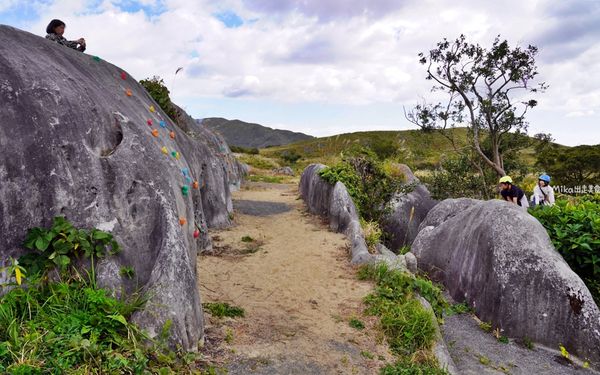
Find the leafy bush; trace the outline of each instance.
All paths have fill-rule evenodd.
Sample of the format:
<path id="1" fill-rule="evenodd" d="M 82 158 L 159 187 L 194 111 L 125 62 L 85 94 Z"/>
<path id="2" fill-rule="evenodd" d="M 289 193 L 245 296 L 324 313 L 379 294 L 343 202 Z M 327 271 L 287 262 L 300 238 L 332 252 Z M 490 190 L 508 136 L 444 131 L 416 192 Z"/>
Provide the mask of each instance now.
<path id="1" fill-rule="evenodd" d="M 298 160 L 302 158 L 302 155 L 298 154 L 295 150 L 287 151 L 287 150 L 281 153 L 281 159 L 285 162 L 289 164 L 295 164 Z"/>
<path id="2" fill-rule="evenodd" d="M 591 146 L 587 145 L 583 145 L 569 148 L 555 146 L 549 146 L 540 151 L 537 155 L 537 165 L 553 177 L 554 185 L 563 185 L 571 187 L 585 185 L 595 185 L 600 179 L 600 145 Z"/>
<path id="3" fill-rule="evenodd" d="M 362 219 L 361 218 L 360 223 L 363 230 L 365 241 L 368 248 L 371 253 L 375 253 L 376 251 L 375 246 L 380 242 L 382 235 L 382 230 L 377 222 L 371 222 L 373 221 L 368 222 Z"/>
<path id="4" fill-rule="evenodd" d="M 531 208 L 529 212 L 538 219 L 546 229 L 554 246 L 570 266 L 584 281 L 594 296 L 596 302 L 600 304 L 600 256 L 600 203 L 594 195 L 580 199 L 571 201 L 563 200 L 558 200 L 554 206 L 548 207 L 547 206 Z"/>
<path id="5" fill-rule="evenodd" d="M 165 85 L 163 79 L 157 76 L 153 76 L 152 78 L 147 78 L 140 81 L 140 83 L 157 103 L 166 114 L 175 122 L 177 122 L 177 111 L 173 105 L 169 95 L 169 91 Z"/>
<path id="6" fill-rule="evenodd" d="M 26 248 L 35 250 L 35 252 L 24 255 L 19 259 L 19 263 L 32 275 L 42 273 L 55 266 L 59 267 L 62 272 L 71 262 L 71 258 L 82 256 L 92 260 L 92 268 L 94 264 L 93 259 L 102 257 L 107 253 L 114 254 L 120 252 L 120 247 L 111 234 L 97 229 L 77 229 L 63 217 L 55 217 L 51 228 L 47 229 L 38 227 L 33 228 L 28 231 L 24 244 Z"/>
<path id="7" fill-rule="evenodd" d="M 388 209 L 388 204 L 393 195 L 401 191 L 409 191 L 413 187 L 404 185 L 404 179 L 394 178 L 385 173 L 382 164 L 371 150 L 361 147 L 356 147 L 342 157 L 342 162 L 330 167 L 325 168 L 318 173 L 323 179 L 332 185 L 339 181 L 345 185 L 360 215 L 364 220 L 378 222 Z"/>

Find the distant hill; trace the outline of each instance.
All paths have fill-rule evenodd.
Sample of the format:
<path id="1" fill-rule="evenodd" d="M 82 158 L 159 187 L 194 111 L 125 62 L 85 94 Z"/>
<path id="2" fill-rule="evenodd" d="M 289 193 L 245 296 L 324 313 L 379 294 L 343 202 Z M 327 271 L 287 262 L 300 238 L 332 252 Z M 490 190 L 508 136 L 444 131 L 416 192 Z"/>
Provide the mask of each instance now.
<path id="1" fill-rule="evenodd" d="M 222 118 L 206 118 L 198 121 L 201 124 L 221 134 L 225 139 L 229 146 L 233 146 L 265 148 L 265 147 L 285 145 L 295 142 L 312 139 L 312 136 L 287 130 L 274 129 L 257 124 L 244 122 L 239 120 L 229 120 Z"/>
<path id="2" fill-rule="evenodd" d="M 340 157 L 340 153 L 355 144 L 371 147 L 375 150 L 387 147 L 391 144 L 395 145 L 404 162 L 415 169 L 430 169 L 437 165 L 444 155 L 450 155 L 455 153 L 449 142 L 439 132 L 430 132 L 426 133 L 419 130 L 405 130 L 401 131 L 375 131 L 348 133 L 327 137 L 310 139 L 282 146 L 273 147 L 261 150 L 260 153 L 266 157 L 277 158 L 286 153 L 293 153 L 302 156 L 298 164 L 302 167 L 310 163 L 319 162 L 326 164 L 335 163 Z M 527 165 L 533 166 L 536 159 L 533 145 L 538 140 L 532 140 L 532 145 L 520 151 L 519 155 Z M 454 128 L 457 147 L 465 147 L 467 143 L 467 128 Z"/>

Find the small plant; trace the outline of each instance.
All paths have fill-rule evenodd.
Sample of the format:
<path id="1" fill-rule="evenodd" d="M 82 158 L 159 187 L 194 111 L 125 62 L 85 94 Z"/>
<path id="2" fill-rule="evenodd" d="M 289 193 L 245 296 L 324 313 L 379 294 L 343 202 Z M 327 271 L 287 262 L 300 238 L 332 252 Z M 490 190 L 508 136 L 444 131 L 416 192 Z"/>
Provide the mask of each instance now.
<path id="1" fill-rule="evenodd" d="M 247 242 L 246 243 L 252 242 L 255 240 L 251 237 L 252 236 L 246 235 L 241 238 L 242 243 L 243 242 Z"/>
<path id="2" fill-rule="evenodd" d="M 473 309 L 465 302 L 457 304 L 451 305 L 444 310 L 444 313 L 449 316 L 463 314 L 468 313 L 472 313 Z"/>
<path id="3" fill-rule="evenodd" d="M 120 270 L 120 275 L 128 279 L 132 279 L 135 275 L 135 271 L 133 267 L 131 266 L 122 266 Z"/>
<path id="4" fill-rule="evenodd" d="M 509 338 L 507 336 L 501 335 L 497 340 L 501 343 L 505 344 L 509 344 Z"/>
<path id="5" fill-rule="evenodd" d="M 411 251 L 411 247 L 407 245 L 405 245 L 399 248 L 397 253 L 403 255 L 404 255 Z"/>
<path id="6" fill-rule="evenodd" d="M 298 154 L 297 152 L 293 150 L 289 151 L 285 150 L 287 151 L 282 152 L 280 156 L 283 161 L 289 164 L 295 164 L 298 160 L 302 158 L 302 155 Z"/>
<path id="7" fill-rule="evenodd" d="M 212 316 L 220 318 L 225 317 L 233 317 L 231 318 L 240 317 L 244 317 L 245 313 L 244 309 L 240 307 L 232 306 L 225 302 L 217 302 L 213 303 L 202 303 L 203 308 L 209 312 Z"/>
<path id="8" fill-rule="evenodd" d="M 107 253 L 112 255 L 120 252 L 120 247 L 111 234 L 97 229 L 77 229 L 63 217 L 55 217 L 51 229 L 36 227 L 28 231 L 24 244 L 26 248 L 36 251 L 22 256 L 19 261 L 32 275 L 43 273 L 55 266 L 59 267 L 60 271 L 64 272 L 71 263 L 71 257 L 83 257 L 91 260 L 91 270 L 94 274 L 94 258 L 101 258 Z"/>
<path id="9" fill-rule="evenodd" d="M 487 356 L 483 355 L 479 355 L 478 358 L 479 362 L 484 365 L 487 366 L 489 366 L 491 363 L 491 361 Z"/>
<path id="10" fill-rule="evenodd" d="M 530 350 L 533 350 L 534 348 L 534 344 L 532 340 L 528 337 L 526 336 L 521 340 L 521 344 L 526 348 Z"/>
<path id="11" fill-rule="evenodd" d="M 479 326 L 483 331 L 488 333 L 492 332 L 492 327 L 490 323 L 486 322 L 481 322 L 480 321 Z"/>
<path id="12" fill-rule="evenodd" d="M 370 360 L 372 360 L 374 359 L 374 355 L 371 353 L 367 351 L 361 351 L 361 356 Z"/>
<path id="13" fill-rule="evenodd" d="M 351 318 L 349 322 L 350 327 L 355 328 L 353 329 L 361 330 L 365 328 L 365 327 L 364 323 L 360 320 L 355 318 Z"/>
<path id="14" fill-rule="evenodd" d="M 374 253 L 376 252 L 376 246 L 381 240 L 382 235 L 382 231 L 378 223 L 373 221 L 366 221 L 360 218 L 360 223 L 363 230 L 364 234 L 365 241 L 368 248 L 369 252 Z"/>
<path id="15" fill-rule="evenodd" d="M 226 331 L 224 339 L 226 343 L 230 344 L 233 342 L 234 338 L 233 331 L 229 328 L 227 328 Z"/>
<path id="16" fill-rule="evenodd" d="M 440 368 L 435 362 L 431 361 L 427 361 L 423 363 L 414 362 L 409 359 L 401 359 L 396 363 L 392 365 L 388 365 L 382 368 L 379 375 L 450 375 L 446 370 Z"/>

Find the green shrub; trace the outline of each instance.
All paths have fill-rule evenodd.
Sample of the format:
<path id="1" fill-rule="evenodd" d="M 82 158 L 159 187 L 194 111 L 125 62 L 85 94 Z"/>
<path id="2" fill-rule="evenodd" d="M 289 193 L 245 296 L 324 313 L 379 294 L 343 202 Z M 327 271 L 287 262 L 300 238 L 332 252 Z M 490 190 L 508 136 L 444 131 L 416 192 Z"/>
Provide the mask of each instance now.
<path id="1" fill-rule="evenodd" d="M 140 81 L 140 83 L 157 103 L 166 114 L 175 122 L 177 122 L 177 111 L 173 105 L 169 95 L 169 91 L 165 85 L 163 79 L 157 76 L 153 76 L 152 78 L 147 78 Z"/>
<path id="2" fill-rule="evenodd" d="M 239 307 L 229 305 L 228 303 L 222 302 L 216 302 L 214 303 L 203 303 L 202 305 L 205 310 L 209 311 L 212 316 L 220 318 L 225 317 L 244 317 L 245 313 L 244 309 Z"/>
<path id="3" fill-rule="evenodd" d="M 355 318 L 351 318 L 349 322 L 350 327 L 360 330 L 364 329 L 365 327 L 364 323 L 360 320 Z"/>
<path id="4" fill-rule="evenodd" d="M 295 164 L 298 160 L 302 158 L 302 155 L 298 154 L 295 150 L 288 151 L 286 150 L 280 154 L 281 159 L 286 163 L 291 164 Z"/>
<path id="5" fill-rule="evenodd" d="M 600 304 L 600 246 L 600 204 L 593 195 L 570 202 L 566 200 L 558 200 L 554 206 L 548 207 L 547 206 L 531 208 L 529 212 L 540 221 L 547 231 L 554 246 L 569 265 L 585 282 L 595 298 L 596 302 Z"/>
<path id="6" fill-rule="evenodd" d="M 385 173 L 383 165 L 372 151 L 366 148 L 357 146 L 342 156 L 342 162 L 323 169 L 318 173 L 323 179 L 332 185 L 340 181 L 345 185 L 361 217 L 367 221 L 379 222 L 382 217 L 389 209 L 388 204 L 394 194 L 403 191 L 407 192 L 412 190 L 413 186 L 406 186 L 403 179 L 392 177 Z"/>
<path id="7" fill-rule="evenodd" d="M 437 364 L 429 362 L 421 363 L 411 361 L 407 359 L 402 359 L 394 364 L 383 367 L 380 372 L 380 375 L 448 375 L 449 373 L 445 370 L 440 368 Z"/>

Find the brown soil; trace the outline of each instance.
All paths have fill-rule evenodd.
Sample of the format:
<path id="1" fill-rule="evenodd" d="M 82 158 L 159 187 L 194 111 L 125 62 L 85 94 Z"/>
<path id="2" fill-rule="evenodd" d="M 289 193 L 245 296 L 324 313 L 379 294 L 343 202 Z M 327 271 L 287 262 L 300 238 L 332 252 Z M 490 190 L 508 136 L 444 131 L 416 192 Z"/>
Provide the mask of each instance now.
<path id="1" fill-rule="evenodd" d="M 198 258 L 198 280 L 203 302 L 226 302 L 245 309 L 245 318 L 218 319 L 206 314 L 207 332 L 206 348 L 211 354 L 211 360 L 228 368 L 230 374 L 376 374 L 382 365 L 393 360 L 380 334 L 375 328 L 376 319 L 362 316 L 363 307 L 362 300 L 373 288 L 372 283 L 356 280 L 356 269 L 349 264 L 347 245 L 343 235 L 331 232 L 319 218 L 307 213 L 294 185 L 253 184 L 234 194 L 234 199 L 247 201 L 284 203 L 290 206 L 290 211 L 266 216 L 257 216 L 235 213 L 234 226 L 228 229 L 211 232 L 216 255 L 203 255 Z M 367 327 L 361 331 L 351 327 L 348 321 L 354 317 L 360 319 Z M 253 242 L 242 242 L 244 236 L 252 236 Z"/>

